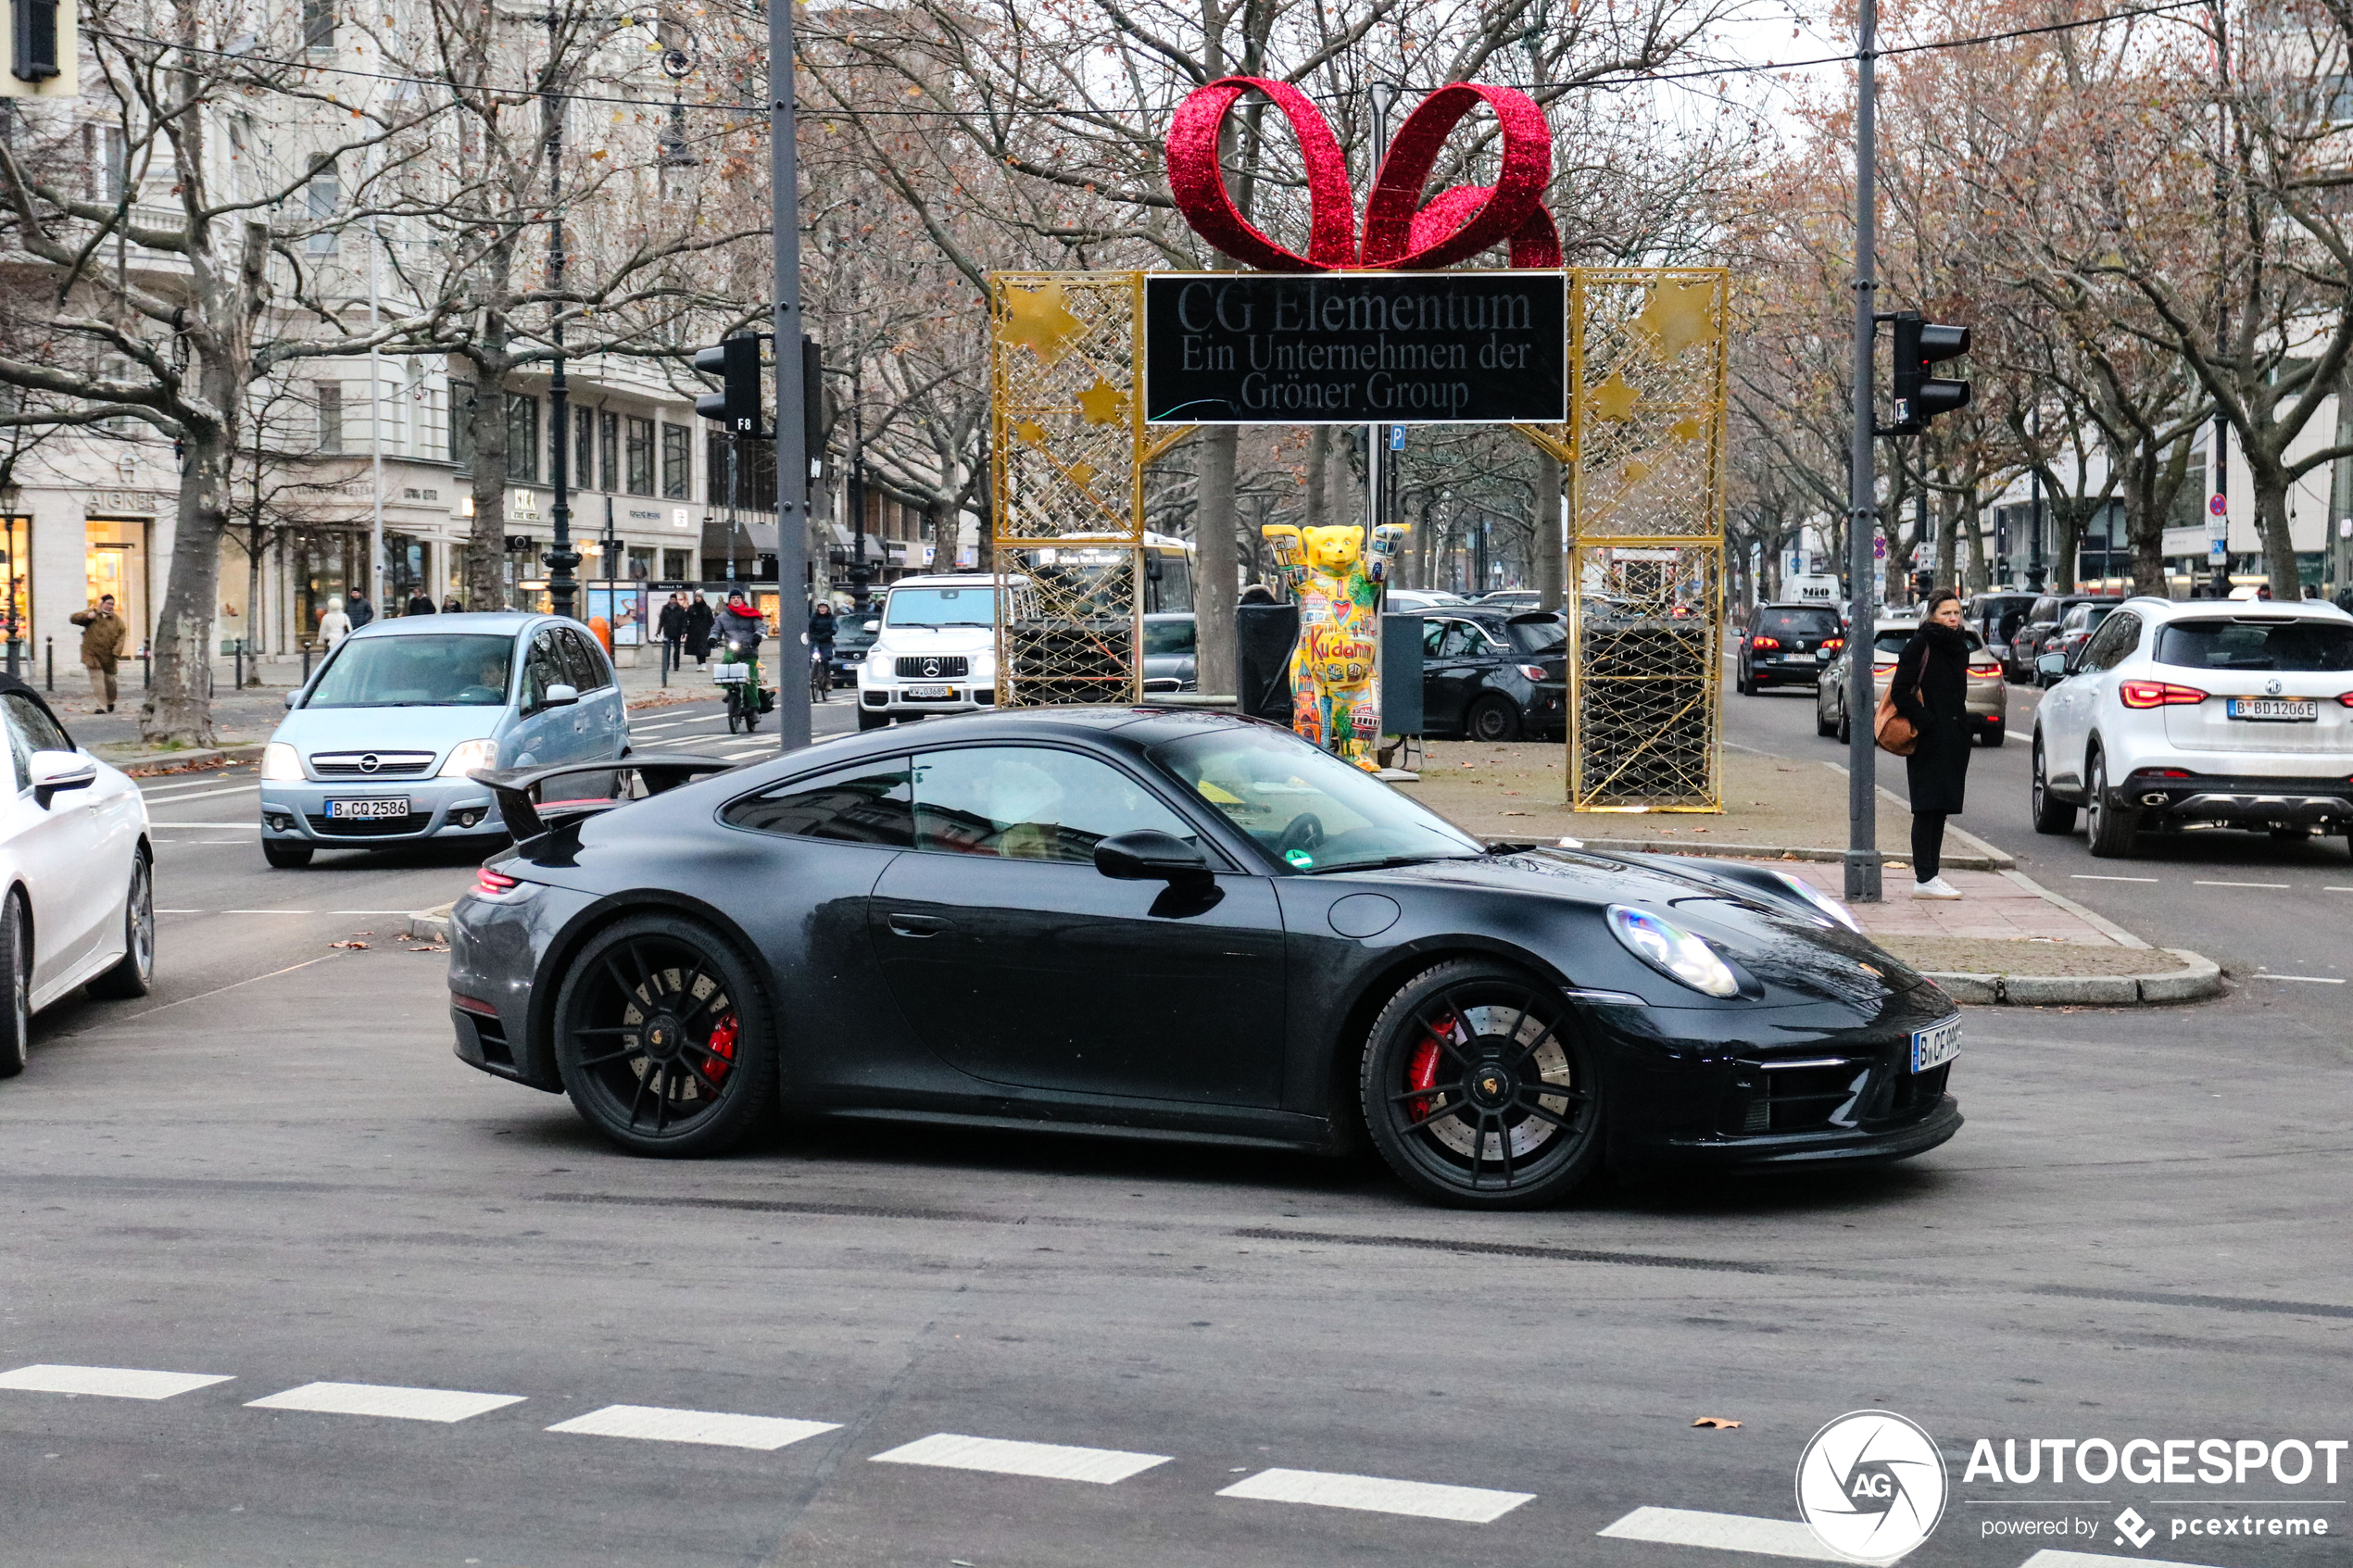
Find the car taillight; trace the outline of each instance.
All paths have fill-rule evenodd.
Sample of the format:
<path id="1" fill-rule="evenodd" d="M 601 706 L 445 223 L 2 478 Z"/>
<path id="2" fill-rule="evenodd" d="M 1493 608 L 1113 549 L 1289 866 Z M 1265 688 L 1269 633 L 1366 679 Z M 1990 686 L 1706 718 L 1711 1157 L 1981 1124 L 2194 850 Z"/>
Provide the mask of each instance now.
<path id="1" fill-rule="evenodd" d="M 1997 673 L 2000 669 L 1999 662 L 1989 655 L 1982 654 L 1971 659 L 1969 668 L 1973 673 L 1987 674 Z"/>
<path id="2" fill-rule="evenodd" d="M 2195 705 L 2206 701 L 2209 694 L 2199 689 L 2150 681 L 2127 681 L 2120 684 L 2119 690 L 2122 704 L 2129 709 L 2145 709 L 2171 705 Z"/>
<path id="3" fill-rule="evenodd" d="M 2353 709 L 2353 690 L 2340 695 L 2336 700 L 2343 706 Z"/>
<path id="4" fill-rule="evenodd" d="M 1778 650 L 1781 646 L 1777 638 L 1765 635 L 1757 635 L 1752 639 L 1751 646 L 1753 650 Z"/>
<path id="5" fill-rule="evenodd" d="M 1845 640 L 1842 637 L 1832 637 L 1826 640 L 1821 646 L 1823 650 L 1833 652 L 1843 648 L 1845 645 Z"/>
<path id="6" fill-rule="evenodd" d="M 1517 667 L 1519 672 L 1527 679 L 1532 682 L 1541 682 L 1547 678 L 1546 671 L 1540 666 L 1532 664 L 1523 664 Z"/>
<path id="7" fill-rule="evenodd" d="M 1882 671 L 1893 669 L 1899 661 L 1898 656 L 1891 655 L 1880 655 L 1874 658 L 1873 666 L 1875 671 Z"/>
<path id="8" fill-rule="evenodd" d="M 473 891 L 477 896 L 497 897 L 510 891 L 520 884 L 520 879 L 506 875 L 484 867 L 478 870 Z"/>

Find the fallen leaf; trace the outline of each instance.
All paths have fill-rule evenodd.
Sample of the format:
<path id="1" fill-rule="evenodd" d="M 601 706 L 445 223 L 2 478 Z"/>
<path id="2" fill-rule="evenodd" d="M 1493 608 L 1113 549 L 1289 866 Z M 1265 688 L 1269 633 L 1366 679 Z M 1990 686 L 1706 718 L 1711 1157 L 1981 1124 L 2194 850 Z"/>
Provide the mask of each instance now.
<path id="1" fill-rule="evenodd" d="M 331 942 L 330 947 L 333 948 L 359 950 L 366 950 L 369 945 L 363 942 L 356 941 Z"/>
<path id="2" fill-rule="evenodd" d="M 1507 809 L 1501 812 L 1500 814 L 1506 817 L 1524 817 L 1529 814 L 1523 810 L 1511 810 Z"/>
<path id="3" fill-rule="evenodd" d="M 410 947 L 407 950 L 412 953 L 430 954 L 447 953 L 449 949 L 446 947 L 433 946 Z"/>
<path id="4" fill-rule="evenodd" d="M 1692 1424 L 1694 1428 L 1731 1429 L 1740 1427 L 1743 1424 L 1738 1421 L 1721 1417 L 1705 1416 L 1694 1421 Z"/>

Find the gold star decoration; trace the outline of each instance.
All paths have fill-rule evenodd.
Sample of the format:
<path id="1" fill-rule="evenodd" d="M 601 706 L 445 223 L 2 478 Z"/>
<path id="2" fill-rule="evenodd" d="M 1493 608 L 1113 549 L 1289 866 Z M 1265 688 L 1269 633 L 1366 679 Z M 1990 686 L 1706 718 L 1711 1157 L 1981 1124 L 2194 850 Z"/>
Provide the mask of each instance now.
<path id="1" fill-rule="evenodd" d="M 1623 465 L 1620 471 L 1625 483 L 1629 487 L 1639 484 L 1655 471 L 1650 465 L 1639 459 L 1630 459 Z"/>
<path id="2" fill-rule="evenodd" d="M 1015 422 L 1012 428 L 1017 438 L 1029 445 L 1042 446 L 1048 439 L 1044 427 L 1034 420 L 1023 420 Z"/>
<path id="3" fill-rule="evenodd" d="M 1081 461 L 1071 466 L 1065 472 L 1072 483 L 1083 489 L 1089 485 L 1099 471 L 1090 464 Z"/>
<path id="4" fill-rule="evenodd" d="M 1121 391 L 1099 376 L 1092 385 L 1078 395 L 1076 400 L 1085 422 L 1091 426 L 1112 424 L 1119 419 L 1126 402 L 1126 396 Z"/>
<path id="5" fill-rule="evenodd" d="M 1065 355 L 1070 342 L 1083 333 L 1085 325 L 1070 311 L 1066 294 L 1059 282 L 1050 282 L 1035 289 L 1008 287 L 1005 296 L 1006 316 L 1000 333 L 1008 345 L 1027 345 L 1042 363 L 1051 367 Z"/>
<path id="6" fill-rule="evenodd" d="M 1639 392 L 1626 382 L 1619 371 L 1613 370 L 1609 377 L 1590 394 L 1590 405 L 1594 416 L 1601 420 L 1621 423 L 1631 420 L 1639 402 Z"/>
<path id="7" fill-rule="evenodd" d="M 1715 342 L 1721 331 L 1714 318 L 1715 284 L 1705 281 L 1683 283 L 1663 281 L 1654 288 L 1634 325 L 1655 343 L 1660 358 L 1672 361 L 1692 345 Z"/>
<path id="8" fill-rule="evenodd" d="M 1696 416 L 1688 416 L 1669 426 L 1670 432 L 1679 441 L 1689 442 L 1698 439 L 1706 429 L 1705 421 Z"/>

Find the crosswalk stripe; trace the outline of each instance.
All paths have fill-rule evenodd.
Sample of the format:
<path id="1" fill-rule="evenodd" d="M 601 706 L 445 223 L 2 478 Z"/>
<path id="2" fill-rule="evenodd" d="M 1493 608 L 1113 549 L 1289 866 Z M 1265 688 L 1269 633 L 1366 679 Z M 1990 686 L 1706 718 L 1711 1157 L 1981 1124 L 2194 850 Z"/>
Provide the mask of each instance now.
<path id="1" fill-rule="evenodd" d="M 522 1400 L 523 1397 L 428 1388 L 332 1382 L 314 1382 L 248 1402 L 248 1407 L 453 1423 Z"/>
<path id="2" fill-rule="evenodd" d="M 229 1374 L 202 1374 L 134 1369 L 48 1364 L 34 1364 L 0 1374 L 0 1389 L 158 1400 L 233 1379 Z"/>
<path id="3" fill-rule="evenodd" d="M 1824 1545 L 1805 1524 L 1799 1522 L 1669 1508 L 1640 1507 L 1597 1533 L 1600 1537 L 1680 1546 L 1718 1549 L 1787 1558 L 1843 1563 L 1852 1561 Z"/>
<path id="4" fill-rule="evenodd" d="M 773 1450 L 838 1427 L 839 1424 L 631 1405 L 612 1405 L 547 1427 L 547 1431 Z"/>
<path id="5" fill-rule="evenodd" d="M 1113 1485 L 1170 1460 L 1170 1456 L 944 1434 L 936 1434 L 872 1457 L 872 1462 L 900 1463 Z"/>
<path id="6" fill-rule="evenodd" d="M 155 797 L 159 803 L 175 805 L 195 800 L 258 792 L 258 784 L 175 794 L 165 797 L 160 796 Z"/>
<path id="7" fill-rule="evenodd" d="M 1533 1499 L 1534 1494 L 1340 1474 L 1275 1468 L 1261 1472 L 1219 1491 L 1218 1496 L 1381 1512 L 1464 1523 L 1488 1524 Z"/>
<path id="8" fill-rule="evenodd" d="M 2144 1568 L 2207 1568 L 2203 1565 L 2135 1557 L 2128 1558 L 2112 1554 L 2100 1554 L 2044 1548 L 2026 1560 L 2021 1568 L 2113 1568 L 2121 1562 L 2133 1562 Z"/>

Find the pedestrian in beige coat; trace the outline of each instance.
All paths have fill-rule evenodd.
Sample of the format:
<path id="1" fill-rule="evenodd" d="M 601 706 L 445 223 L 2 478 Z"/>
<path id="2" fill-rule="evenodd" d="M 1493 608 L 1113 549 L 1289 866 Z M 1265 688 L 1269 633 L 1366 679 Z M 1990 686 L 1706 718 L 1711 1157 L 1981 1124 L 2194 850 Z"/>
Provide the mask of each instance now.
<path id="1" fill-rule="evenodd" d="M 70 623 L 82 627 L 82 659 L 91 682 L 94 708 L 99 711 L 113 712 L 119 696 L 117 677 L 120 659 L 127 653 L 130 637 L 128 625 L 118 613 L 113 595 L 103 595 L 95 606 L 69 617 Z"/>

